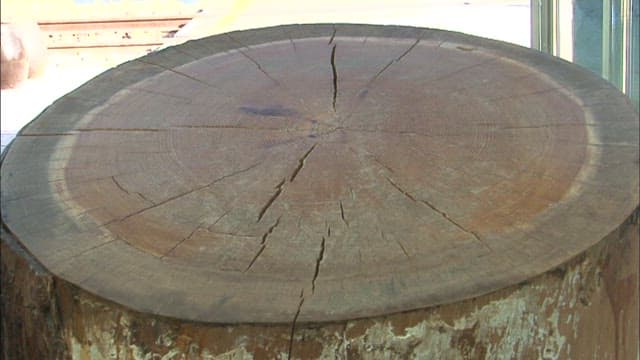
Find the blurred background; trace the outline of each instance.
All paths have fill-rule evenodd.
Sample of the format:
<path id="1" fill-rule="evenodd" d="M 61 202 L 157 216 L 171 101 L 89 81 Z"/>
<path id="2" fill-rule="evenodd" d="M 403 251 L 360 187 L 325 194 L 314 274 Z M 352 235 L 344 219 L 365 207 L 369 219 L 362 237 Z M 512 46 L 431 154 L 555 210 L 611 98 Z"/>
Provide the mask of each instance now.
<path id="1" fill-rule="evenodd" d="M 35 44 L 27 52 L 36 53 L 39 48 L 46 49 L 46 55 L 31 56 L 31 74 L 1 90 L 1 145 L 3 149 L 23 126 L 55 100 L 102 72 L 121 63 L 155 50 L 205 36 L 237 30 L 293 23 L 362 23 L 408 25 L 457 31 L 504 41 L 550 53 L 585 67 L 610 81 L 629 96 L 637 109 L 639 102 L 639 20 L 638 0 L 350 0 L 297 1 L 288 0 L 1 0 L 3 63 L 3 78 L 9 66 L 8 58 L 20 56 L 13 47 L 20 45 L 14 38 L 23 38 L 26 45 Z"/>

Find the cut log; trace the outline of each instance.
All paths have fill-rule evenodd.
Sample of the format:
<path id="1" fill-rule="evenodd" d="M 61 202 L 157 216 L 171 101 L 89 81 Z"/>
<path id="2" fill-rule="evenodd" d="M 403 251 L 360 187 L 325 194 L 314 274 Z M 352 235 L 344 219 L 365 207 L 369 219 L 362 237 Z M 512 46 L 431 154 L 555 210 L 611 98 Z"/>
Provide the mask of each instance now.
<path id="1" fill-rule="evenodd" d="M 292 358 L 531 358 L 579 358 L 584 354 L 623 359 L 637 357 L 638 293 L 638 117 L 626 97 L 612 86 L 587 71 L 541 53 L 503 43 L 445 31 L 391 26 L 345 25 L 297 25 L 246 31 L 210 37 L 159 51 L 106 72 L 54 103 L 16 137 L 2 160 L 3 320 L 4 354 L 40 357 L 106 357 L 133 358 L 150 356 Z"/>

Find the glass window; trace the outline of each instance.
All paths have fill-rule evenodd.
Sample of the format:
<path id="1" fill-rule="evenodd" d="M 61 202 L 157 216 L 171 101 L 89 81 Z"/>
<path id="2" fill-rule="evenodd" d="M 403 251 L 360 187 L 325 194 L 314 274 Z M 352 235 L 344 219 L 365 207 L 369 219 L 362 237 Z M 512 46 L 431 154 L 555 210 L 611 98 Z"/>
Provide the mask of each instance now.
<path id="1" fill-rule="evenodd" d="M 638 110 L 640 101 L 639 96 L 639 68 L 638 64 L 639 20 L 639 0 L 531 0 L 532 28 L 532 47 L 566 59 L 587 68 L 608 80 L 629 96 Z"/>

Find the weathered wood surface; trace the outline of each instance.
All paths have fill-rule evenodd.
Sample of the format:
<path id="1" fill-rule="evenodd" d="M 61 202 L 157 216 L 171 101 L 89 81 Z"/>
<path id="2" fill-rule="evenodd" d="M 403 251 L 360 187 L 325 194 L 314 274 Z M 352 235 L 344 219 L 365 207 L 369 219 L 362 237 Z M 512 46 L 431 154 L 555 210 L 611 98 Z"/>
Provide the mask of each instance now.
<path id="1" fill-rule="evenodd" d="M 143 318 L 210 323 L 211 329 L 265 332 L 269 323 L 286 345 L 272 345 L 284 353 L 305 324 L 346 321 L 414 310 L 401 316 L 422 316 L 444 303 L 472 317 L 467 298 L 480 296 L 487 303 L 522 290 L 538 311 L 571 308 L 558 299 L 549 304 L 535 289 L 523 290 L 523 283 L 567 263 L 595 270 L 597 264 L 573 259 L 602 248 L 605 236 L 621 226 L 638 205 L 638 118 L 625 96 L 596 76 L 556 59 L 519 47 L 460 34 L 416 28 L 349 25 L 281 26 L 211 37 L 154 53 L 109 71 L 53 104 L 16 138 L 2 164 L 2 221 L 9 235 L 47 269 L 53 282 L 130 316 Z M 511 335 L 503 333 L 486 339 L 509 341 Z M 319 326 L 329 339 L 333 323 Z M 563 273 L 549 290 L 567 280 Z M 637 282 L 637 271 L 631 271 L 627 280 Z M 421 343 L 438 340 L 427 333 Z M 621 237 L 633 248 L 634 237 Z M 510 291 L 481 296 L 511 286 Z M 609 294 L 611 301 L 628 301 Z M 85 351 L 86 339 L 76 340 Z"/>
<path id="2" fill-rule="evenodd" d="M 640 212 L 636 211 L 618 228 L 593 247 L 559 267 L 529 280 L 486 295 L 449 304 L 384 316 L 320 324 L 298 324 L 293 331 L 290 324 L 269 325 L 249 324 L 227 325 L 189 322 L 137 312 L 95 296 L 50 274 L 23 252 L 7 234 L 3 234 L 2 253 L 2 329 L 4 334 L 2 352 L 5 359 L 208 359 L 540 359 L 636 359 L 638 355 L 638 270 L 639 219 Z"/>

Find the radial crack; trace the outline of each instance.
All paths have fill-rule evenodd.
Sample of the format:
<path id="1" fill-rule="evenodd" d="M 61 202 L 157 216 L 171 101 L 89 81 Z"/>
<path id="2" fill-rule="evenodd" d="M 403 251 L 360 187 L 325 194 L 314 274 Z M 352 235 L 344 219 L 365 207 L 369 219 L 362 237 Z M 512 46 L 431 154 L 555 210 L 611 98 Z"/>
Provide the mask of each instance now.
<path id="1" fill-rule="evenodd" d="M 258 215 L 257 223 L 258 221 L 259 223 L 264 216 L 266 212 L 272 205 L 281 194 L 283 192 L 285 184 L 288 182 L 286 176 L 276 187 L 275 193 L 271 196 L 267 202 L 261 209 Z M 303 155 L 299 160 L 298 166 L 297 166 L 289 177 L 289 184 L 295 179 L 299 172 L 305 164 L 307 158 L 317 145 L 317 142 L 308 150 Z"/>
<path id="2" fill-rule="evenodd" d="M 206 82 L 187 74 L 169 67 L 162 65 L 154 63 L 139 59 L 135 59 L 134 61 L 136 61 L 149 65 L 156 66 L 173 73 L 177 75 L 181 76 L 194 81 L 210 87 L 218 89 L 216 87 Z"/>
<path id="3" fill-rule="evenodd" d="M 239 170 L 216 179 L 205 185 L 199 186 L 193 189 L 173 196 L 162 201 L 129 214 L 123 217 L 111 220 L 103 224 L 103 226 L 107 226 L 113 223 L 117 222 L 121 222 L 126 220 L 132 217 L 168 203 L 177 199 L 188 195 L 211 186 L 218 182 L 230 177 L 243 173 L 252 169 L 261 163 L 256 163 L 244 169 Z"/>
<path id="4" fill-rule="evenodd" d="M 178 125 L 171 128 L 176 129 L 236 129 L 240 130 L 261 131 L 285 132 L 287 133 L 295 131 L 307 131 L 302 129 L 290 128 L 279 128 L 257 127 L 253 127 L 233 125 Z"/>
<path id="5" fill-rule="evenodd" d="M 338 88 L 337 85 L 338 81 L 338 77 L 337 70 L 335 62 L 335 56 L 337 44 L 334 44 L 332 49 L 330 62 L 331 62 L 332 71 L 333 77 L 333 97 L 332 106 L 335 113 L 336 110 L 336 104 Z"/>
<path id="6" fill-rule="evenodd" d="M 237 51 L 254 64 L 260 72 L 264 74 L 264 75 L 275 83 L 275 84 L 280 85 L 280 82 L 274 78 L 269 74 L 266 71 L 261 65 L 258 61 L 245 52 L 239 49 L 237 49 Z"/>
<path id="7" fill-rule="evenodd" d="M 392 186 L 396 189 L 402 194 L 414 202 L 418 201 L 411 195 L 411 194 L 403 189 L 389 178 L 390 177 L 385 177 Z"/>
<path id="8" fill-rule="evenodd" d="M 269 198 L 267 202 L 262 208 L 259 213 L 257 221 L 259 222 L 263 217 L 266 212 L 269 208 L 281 194 L 283 190 L 283 187 L 287 179 L 283 179 L 278 185 L 275 186 L 276 190 L 274 194 Z"/>
<path id="9" fill-rule="evenodd" d="M 83 128 L 79 129 L 75 129 L 75 131 L 82 132 L 110 132 L 108 131 L 117 132 L 163 132 L 167 131 L 166 129 L 150 128 L 89 128 L 81 129 Z"/>
<path id="10" fill-rule="evenodd" d="M 473 231 L 467 229 L 457 222 L 451 218 L 443 211 L 442 211 L 429 202 L 425 200 L 419 200 L 424 204 L 439 214 L 448 221 L 462 231 L 473 236 L 478 242 L 491 251 L 493 251 L 491 247 L 483 241 L 477 233 Z"/>
<path id="11" fill-rule="evenodd" d="M 266 246 L 265 244 L 262 244 L 257 252 L 249 264 L 245 269 L 243 272 L 245 272 L 249 271 L 255 262 L 262 253 L 265 250 Z"/>
<path id="12" fill-rule="evenodd" d="M 247 267 L 244 271 L 245 272 L 246 272 L 251 269 L 251 268 L 255 262 L 265 249 L 266 247 L 266 243 L 268 238 L 279 224 L 281 217 L 279 217 L 276 221 L 263 235 L 261 239 L 260 246 L 260 248 Z"/>
<path id="13" fill-rule="evenodd" d="M 116 179 L 115 176 L 111 176 L 111 179 L 116 186 L 123 192 L 129 195 L 130 195 L 130 192 L 123 187 Z"/>
<path id="14" fill-rule="evenodd" d="M 393 59 L 389 62 L 379 71 L 374 75 L 372 79 L 368 82 L 367 87 L 372 83 L 384 72 L 393 64 L 398 62 L 416 47 L 421 40 L 421 38 L 417 38 L 415 42 L 408 48 L 399 56 Z"/>
<path id="15" fill-rule="evenodd" d="M 334 25 L 333 27 L 333 31 L 328 43 L 329 45 L 333 43 L 337 30 Z"/>
<path id="16" fill-rule="evenodd" d="M 281 84 L 264 70 L 264 69 L 258 61 L 245 52 L 239 49 L 235 49 L 255 65 L 258 69 L 261 72 L 267 77 L 274 82 L 279 85 Z M 227 37 L 234 42 L 244 48 L 249 49 L 249 47 L 233 37 L 227 34 Z"/>
<path id="17" fill-rule="evenodd" d="M 321 245 L 320 248 L 318 256 L 316 259 L 315 270 L 314 275 L 312 279 L 312 295 L 314 294 L 315 290 L 315 283 L 317 278 L 319 274 L 320 266 L 322 262 L 324 257 L 325 247 L 325 237 L 322 237 Z"/>
<path id="18" fill-rule="evenodd" d="M 452 219 L 444 212 L 440 210 L 428 201 L 424 200 L 419 200 L 422 203 L 430 208 L 434 211 L 439 214 L 445 219 L 462 231 L 473 236 L 477 241 L 488 249 L 493 251 L 489 245 L 484 242 L 476 232 L 467 229 Z M 415 202 L 418 201 L 415 197 L 408 192 L 403 189 L 391 180 L 390 178 L 386 177 L 390 184 L 406 197 Z M 408 255 L 406 252 L 405 250 L 405 254 Z"/>
<path id="19" fill-rule="evenodd" d="M 300 296 L 300 300 L 298 305 L 297 310 L 292 321 L 288 350 L 288 354 L 287 359 L 291 359 L 293 344 L 295 329 L 298 317 L 299 317 L 304 301 L 304 289 L 301 289 Z"/>
<path id="20" fill-rule="evenodd" d="M 131 195 L 131 192 L 129 191 L 120 184 L 115 177 L 116 176 L 111 176 L 111 179 L 116 186 L 123 192 L 129 195 Z M 143 200 L 152 204 L 156 204 L 155 203 L 139 192 L 134 192 L 134 194 L 141 198 Z"/>
<path id="21" fill-rule="evenodd" d="M 153 204 L 151 205 L 155 205 L 155 202 L 148 198 L 146 196 L 139 192 L 134 192 L 135 194 L 143 200 L 147 202 Z"/>
<path id="22" fill-rule="evenodd" d="M 395 239 L 394 239 L 397 244 L 399 246 L 406 257 L 408 260 L 410 257 L 410 256 L 407 251 L 403 245 L 399 240 Z"/>
<path id="23" fill-rule="evenodd" d="M 312 145 L 308 151 L 299 159 L 299 163 L 297 167 L 293 172 L 290 178 L 290 182 L 293 182 L 299 172 L 305 164 L 305 162 L 307 158 L 314 149 L 316 147 L 317 143 L 313 145 Z"/>
<path id="24" fill-rule="evenodd" d="M 411 258 L 410 257 L 407 251 L 403 245 L 398 239 L 394 238 L 394 240 L 396 243 L 401 249 L 407 259 Z M 385 242 L 389 242 L 388 241 L 383 231 L 380 228 L 380 233 L 382 238 Z"/>
<path id="25" fill-rule="evenodd" d="M 527 126 L 504 126 L 499 128 L 499 130 L 507 130 L 528 129 L 533 129 L 550 128 L 565 127 L 580 126 L 580 127 L 584 126 L 588 126 L 591 125 L 583 122 L 578 122 L 580 123 L 564 123 L 550 124 L 546 124 Z"/>
<path id="26" fill-rule="evenodd" d="M 344 222 L 347 227 L 349 227 L 349 224 L 347 220 L 346 219 L 343 204 L 341 200 L 339 202 L 340 212 L 341 218 L 343 222 Z"/>
<path id="27" fill-rule="evenodd" d="M 171 248 L 160 257 L 162 259 L 166 257 L 171 253 L 179 246 L 194 235 L 197 230 L 201 229 L 200 225 L 199 225 L 189 234 L 185 237 L 179 241 Z"/>

